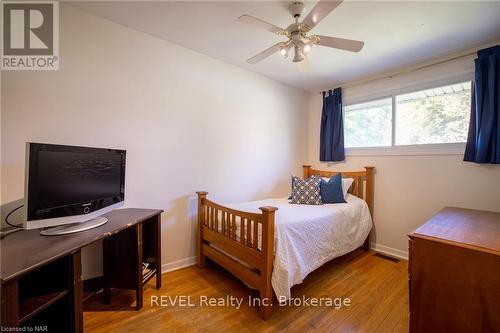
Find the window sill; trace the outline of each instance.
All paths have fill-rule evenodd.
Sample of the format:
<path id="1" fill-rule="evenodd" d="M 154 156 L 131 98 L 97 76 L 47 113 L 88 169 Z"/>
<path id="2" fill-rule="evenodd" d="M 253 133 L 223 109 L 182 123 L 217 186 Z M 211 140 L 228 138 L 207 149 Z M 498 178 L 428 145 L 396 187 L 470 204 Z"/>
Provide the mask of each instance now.
<path id="1" fill-rule="evenodd" d="M 451 143 L 449 144 L 428 144 L 418 145 L 396 146 L 380 147 L 346 148 L 345 151 L 346 156 L 422 156 L 445 155 L 463 155 L 465 150 L 465 143 Z"/>

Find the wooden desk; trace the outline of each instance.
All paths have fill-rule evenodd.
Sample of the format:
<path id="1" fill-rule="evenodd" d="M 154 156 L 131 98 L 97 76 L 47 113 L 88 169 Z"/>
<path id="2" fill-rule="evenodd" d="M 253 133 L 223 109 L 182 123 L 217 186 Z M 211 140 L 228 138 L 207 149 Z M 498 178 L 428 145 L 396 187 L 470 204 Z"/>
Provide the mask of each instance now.
<path id="1" fill-rule="evenodd" d="M 1 242 L 1 325 L 5 327 L 40 326 L 47 326 L 50 332 L 83 332 L 83 294 L 81 276 L 81 248 L 103 239 L 104 301 L 110 302 L 110 288 L 136 289 L 137 309 L 142 308 L 142 290 L 144 283 L 156 276 L 156 287 L 161 288 L 161 210 L 141 209 L 119 209 L 104 215 L 109 221 L 102 226 L 79 233 L 57 236 L 40 236 L 38 230 L 24 231 L 7 236 Z M 147 260 L 149 271 L 143 277 L 143 264 Z"/>
<path id="2" fill-rule="evenodd" d="M 427 333 L 438 332 L 500 332 L 500 213 L 457 208 L 445 208 L 433 217 L 429 221 L 409 235 L 410 241 L 409 273 L 410 311 L 410 333 L 423 332 Z"/>

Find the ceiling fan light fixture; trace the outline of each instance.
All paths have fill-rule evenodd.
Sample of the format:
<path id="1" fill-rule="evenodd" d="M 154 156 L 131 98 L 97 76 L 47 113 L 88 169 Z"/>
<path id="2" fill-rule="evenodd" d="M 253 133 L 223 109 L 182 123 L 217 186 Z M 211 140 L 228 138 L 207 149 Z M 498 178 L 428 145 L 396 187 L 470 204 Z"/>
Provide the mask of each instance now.
<path id="1" fill-rule="evenodd" d="M 302 16 L 304 9 L 304 3 L 296 0 L 288 8 L 294 19 L 294 22 L 284 29 L 252 16 L 246 14 L 239 17 L 238 21 L 242 22 L 287 38 L 287 40 L 276 44 L 248 59 L 247 62 L 251 64 L 256 64 L 274 54 L 279 52 L 284 58 L 288 58 L 290 52 L 294 52 L 292 62 L 300 62 L 304 60 L 308 63 L 307 55 L 315 45 L 354 52 L 359 52 L 363 47 L 364 41 L 319 35 L 309 35 L 309 32 L 321 21 L 343 2 L 343 0 L 319 0 L 303 20 L 298 21 Z M 290 50 L 293 46 L 294 50 Z"/>
<path id="2" fill-rule="evenodd" d="M 304 60 L 304 56 L 300 47 L 296 45 L 294 47 L 294 57 L 292 61 L 295 62 L 299 62 L 303 60 Z"/>

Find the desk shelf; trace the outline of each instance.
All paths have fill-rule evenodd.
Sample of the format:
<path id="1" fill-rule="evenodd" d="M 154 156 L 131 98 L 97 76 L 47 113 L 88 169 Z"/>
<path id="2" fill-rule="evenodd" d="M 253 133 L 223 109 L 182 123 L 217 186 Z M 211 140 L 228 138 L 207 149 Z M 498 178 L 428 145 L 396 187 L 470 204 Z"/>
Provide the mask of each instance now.
<path id="1" fill-rule="evenodd" d="M 142 294 L 144 285 L 154 277 L 156 277 L 156 287 L 158 290 L 161 286 L 161 225 L 160 214 L 145 220 L 133 227 L 111 236 L 103 241 L 103 263 L 104 277 L 103 298 L 105 305 L 111 302 L 111 288 L 136 290 L 136 306 L 137 310 L 141 310 L 143 303 Z M 127 246 L 127 244 L 134 244 L 137 246 Z M 144 269 L 144 264 L 147 264 L 147 269 Z"/>
<path id="2" fill-rule="evenodd" d="M 81 272 L 79 268 L 81 264 L 81 255 L 79 250 L 24 274 L 18 278 L 2 284 L 2 326 L 13 327 L 25 327 L 29 330 L 39 327 L 47 327 L 48 332 L 73 332 L 75 327 L 81 322 L 80 318 L 74 315 L 77 308 L 76 296 L 81 285 Z"/>
<path id="3" fill-rule="evenodd" d="M 68 290 L 63 291 L 39 296 L 28 299 L 19 304 L 19 323 L 21 324 L 25 322 L 54 303 L 62 299 L 68 295 Z"/>

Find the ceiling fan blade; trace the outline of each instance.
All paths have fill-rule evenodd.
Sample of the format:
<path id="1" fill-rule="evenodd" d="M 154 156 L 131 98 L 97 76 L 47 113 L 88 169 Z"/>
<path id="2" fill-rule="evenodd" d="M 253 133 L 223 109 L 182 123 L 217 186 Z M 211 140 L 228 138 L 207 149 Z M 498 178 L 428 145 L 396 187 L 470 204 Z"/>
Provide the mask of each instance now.
<path id="1" fill-rule="evenodd" d="M 358 52 L 364 47 L 364 42 L 360 41 L 340 38 L 332 37 L 317 35 L 319 39 L 318 45 L 334 48 L 341 49 L 353 52 Z"/>
<path id="2" fill-rule="evenodd" d="M 254 26 L 277 34 L 283 31 L 283 29 L 274 25 L 254 17 L 249 15 L 243 15 L 238 18 L 240 22 Z"/>
<path id="3" fill-rule="evenodd" d="M 250 58 L 246 61 L 250 64 L 255 64 L 262 60 L 279 51 L 282 47 L 282 43 L 279 43 L 269 48 Z"/>
<path id="4" fill-rule="evenodd" d="M 309 13 L 302 23 L 302 24 L 308 26 L 311 30 L 313 28 L 331 12 L 344 1 L 319 1 L 315 6 Z"/>

